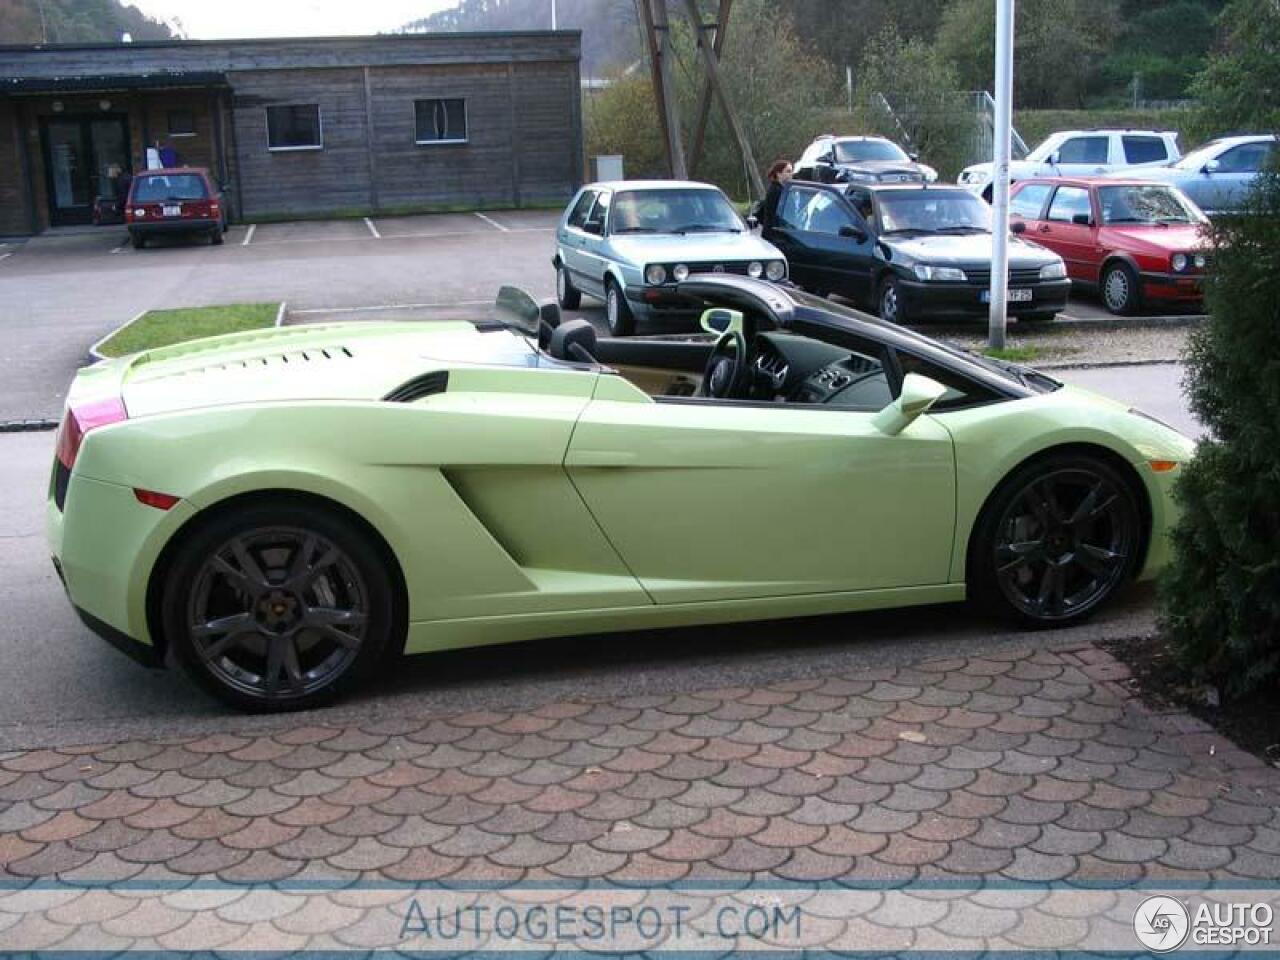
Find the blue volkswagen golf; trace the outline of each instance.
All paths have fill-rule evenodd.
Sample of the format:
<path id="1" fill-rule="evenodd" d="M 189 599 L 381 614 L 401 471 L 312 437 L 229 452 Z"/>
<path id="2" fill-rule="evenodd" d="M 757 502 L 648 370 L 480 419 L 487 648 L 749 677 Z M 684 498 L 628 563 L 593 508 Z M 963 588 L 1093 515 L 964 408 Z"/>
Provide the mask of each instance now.
<path id="1" fill-rule="evenodd" d="M 554 261 L 557 274 L 557 296 L 562 309 L 577 309 L 583 294 L 604 300 L 610 334 L 620 337 L 634 333 L 637 320 L 658 316 L 697 319 L 699 304 L 681 297 L 675 287 L 693 273 L 729 273 L 777 281 L 787 278 L 787 260 L 775 246 L 752 233 L 725 195 L 714 185 L 696 182 L 664 180 L 599 182 L 583 187 L 568 206 L 558 225 Z"/>

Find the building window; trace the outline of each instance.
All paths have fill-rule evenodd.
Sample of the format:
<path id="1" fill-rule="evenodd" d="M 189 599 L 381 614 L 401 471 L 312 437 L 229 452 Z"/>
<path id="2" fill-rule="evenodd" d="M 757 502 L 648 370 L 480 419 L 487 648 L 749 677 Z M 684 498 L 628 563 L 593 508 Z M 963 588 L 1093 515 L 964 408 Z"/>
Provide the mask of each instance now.
<path id="1" fill-rule="evenodd" d="M 463 143 L 468 141 L 467 118 L 465 100 L 460 98 L 414 100 L 415 116 L 415 139 L 417 144 Z"/>
<path id="2" fill-rule="evenodd" d="M 295 105 L 267 106 L 268 148 L 274 151 L 322 149 L 323 145 L 322 127 L 319 104 L 293 104 Z"/>
<path id="3" fill-rule="evenodd" d="M 196 135 L 194 115 L 191 110 L 184 109 L 168 110 L 167 119 L 167 131 L 169 137 L 192 137 Z"/>

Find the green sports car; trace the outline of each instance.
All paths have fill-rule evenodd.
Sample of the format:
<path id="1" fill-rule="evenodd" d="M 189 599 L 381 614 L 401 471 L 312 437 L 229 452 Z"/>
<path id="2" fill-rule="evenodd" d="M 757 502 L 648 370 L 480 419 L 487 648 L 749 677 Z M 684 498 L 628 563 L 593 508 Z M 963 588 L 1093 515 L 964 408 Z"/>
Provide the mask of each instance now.
<path id="1" fill-rule="evenodd" d="M 505 287 L 491 322 L 298 326 L 195 341 L 90 366 L 75 379 L 58 439 L 47 510 L 49 542 L 72 604 L 92 630 L 145 663 L 176 660 L 203 686 L 237 707 L 259 710 L 311 707 L 364 681 L 393 656 L 539 637 L 979 600 L 1033 625 L 1069 624 L 1093 612 L 1131 578 L 1152 576 L 1167 560 L 1172 484 L 1195 448 L 1190 439 L 1140 413 L 1021 367 L 980 358 L 790 288 L 737 276 L 707 275 L 682 282 L 680 293 L 702 301 L 704 335 L 600 339 L 591 325 Z"/>

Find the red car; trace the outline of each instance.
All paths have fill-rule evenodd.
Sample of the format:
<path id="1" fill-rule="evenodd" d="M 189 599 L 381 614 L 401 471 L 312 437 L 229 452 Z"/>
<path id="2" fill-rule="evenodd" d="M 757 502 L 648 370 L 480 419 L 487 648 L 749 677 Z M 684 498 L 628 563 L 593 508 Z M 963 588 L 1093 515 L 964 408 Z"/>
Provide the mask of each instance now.
<path id="1" fill-rule="evenodd" d="M 125 218 L 134 248 L 142 249 L 150 237 L 164 235 L 206 235 L 213 244 L 221 244 L 227 227 L 226 212 L 222 196 L 205 168 L 193 167 L 149 169 L 133 176 L 125 209 Z"/>
<path id="2" fill-rule="evenodd" d="M 1031 178 L 1013 184 L 1010 203 L 1011 229 L 1061 255 L 1073 284 L 1097 289 L 1106 308 L 1115 314 L 1132 315 L 1153 299 L 1193 305 L 1202 301 L 1206 240 L 1201 230 L 1209 220 L 1177 187 L 1138 179 L 1090 178 Z"/>

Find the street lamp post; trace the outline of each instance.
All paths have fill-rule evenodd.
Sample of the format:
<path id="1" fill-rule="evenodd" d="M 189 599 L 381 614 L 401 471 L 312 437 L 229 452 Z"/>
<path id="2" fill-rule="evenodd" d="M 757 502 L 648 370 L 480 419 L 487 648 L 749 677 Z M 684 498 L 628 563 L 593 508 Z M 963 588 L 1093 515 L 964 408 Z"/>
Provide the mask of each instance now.
<path id="1" fill-rule="evenodd" d="M 995 106 L 994 129 L 994 160 L 992 178 L 992 233 L 993 239 L 989 323 L 989 346 L 994 349 L 1004 349 L 1006 341 L 1006 321 L 1008 281 L 1009 207 L 1013 57 L 1014 0 L 996 0 L 995 68 L 994 83 Z"/>

